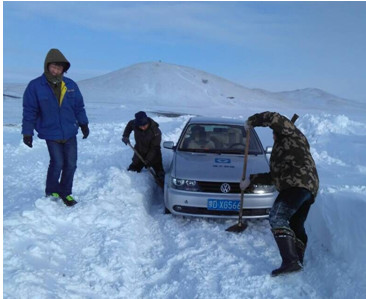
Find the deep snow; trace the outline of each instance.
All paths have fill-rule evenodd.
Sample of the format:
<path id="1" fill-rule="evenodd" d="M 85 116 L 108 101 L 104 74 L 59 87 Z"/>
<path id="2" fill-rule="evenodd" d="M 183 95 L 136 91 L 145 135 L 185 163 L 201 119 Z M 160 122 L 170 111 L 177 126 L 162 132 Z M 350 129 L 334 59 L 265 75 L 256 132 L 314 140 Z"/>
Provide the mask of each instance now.
<path id="1" fill-rule="evenodd" d="M 43 196 L 48 160 L 48 154 L 45 142 L 35 137 L 33 149 L 24 146 L 21 139 L 21 99 L 4 97 L 3 156 L 3 277 L 4 298 L 364 298 L 366 291 L 366 232 L 363 219 L 366 212 L 366 105 L 343 101 L 318 92 L 322 97 L 315 101 L 307 90 L 296 92 L 297 101 L 290 96 L 281 98 L 263 90 L 249 90 L 203 72 L 172 65 L 152 63 L 138 65 L 80 83 L 90 121 L 90 136 L 85 141 L 78 137 L 79 155 L 73 193 L 80 203 L 71 209 Z M 290 117 L 295 112 L 301 116 L 296 123 L 309 139 L 320 177 L 320 191 L 306 223 L 309 239 L 304 272 L 272 279 L 268 273 L 280 264 L 280 257 L 266 219 L 250 221 L 248 229 L 239 235 L 224 231 L 235 221 L 165 216 L 162 194 L 147 171 L 139 174 L 126 172 L 133 152 L 119 140 L 125 125 L 138 110 L 144 110 L 160 124 L 164 141 L 177 141 L 182 128 L 191 115 L 212 115 L 245 119 L 253 113 L 269 110 L 277 111 Z M 257 130 L 264 140 L 264 146 L 272 144 L 270 128 Z M 3 89 L 21 98 L 24 86 L 9 86 Z M 173 152 L 163 148 L 164 167 L 168 167 Z M 122 88 L 119 83 L 128 79 L 128 83 Z"/>

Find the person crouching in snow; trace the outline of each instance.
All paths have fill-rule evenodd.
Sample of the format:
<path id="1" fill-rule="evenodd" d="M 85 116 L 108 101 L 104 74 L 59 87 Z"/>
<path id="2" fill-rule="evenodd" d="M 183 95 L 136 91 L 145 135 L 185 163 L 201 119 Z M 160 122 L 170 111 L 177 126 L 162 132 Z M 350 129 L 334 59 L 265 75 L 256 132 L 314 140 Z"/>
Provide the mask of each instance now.
<path id="1" fill-rule="evenodd" d="M 252 174 L 249 179 L 241 181 L 241 188 L 245 190 L 250 184 L 255 184 L 274 185 L 279 193 L 269 214 L 269 222 L 282 259 L 282 263 L 280 267 L 272 272 L 272 276 L 299 271 L 303 266 L 303 260 L 308 238 L 304 226 L 310 207 L 313 204 L 319 188 L 319 180 L 315 163 L 310 152 L 310 146 L 304 134 L 295 126 L 293 122 L 276 112 L 264 112 L 250 116 L 245 124 L 246 128 L 261 126 L 259 127 L 270 127 L 273 131 L 274 143 L 270 160 L 270 172 L 262 174 Z"/>
<path id="2" fill-rule="evenodd" d="M 165 174 L 162 163 L 162 156 L 160 144 L 161 142 L 161 132 L 159 128 L 159 124 L 149 117 L 148 117 L 144 111 L 140 111 L 135 114 L 135 119 L 129 121 L 123 132 L 122 138 L 122 142 L 127 145 L 130 144 L 129 136 L 133 130 L 134 132 L 134 138 L 136 143 L 134 148 L 144 160 L 144 163 L 135 153 L 132 158 L 132 162 L 127 169 L 130 171 L 140 172 L 143 167 L 151 167 L 154 169 L 155 173 L 162 182 Z"/>
<path id="3" fill-rule="evenodd" d="M 83 98 L 77 85 L 74 81 L 68 78 L 64 77 L 64 73 L 70 68 L 70 63 L 58 49 L 51 49 L 46 56 L 44 64 L 44 73 L 39 77 L 31 81 L 28 85 L 24 93 L 23 100 L 23 113 L 22 126 L 23 142 L 32 149 L 33 143 L 33 132 L 36 130 L 40 139 L 45 139 L 48 149 L 50 160 L 47 174 L 45 194 L 50 197 L 61 198 L 67 206 L 72 206 L 77 203 L 71 195 L 74 175 L 77 165 L 77 141 L 76 136 L 80 127 L 83 134 L 83 139 L 87 138 L 89 134 L 88 121 L 84 107 Z"/>

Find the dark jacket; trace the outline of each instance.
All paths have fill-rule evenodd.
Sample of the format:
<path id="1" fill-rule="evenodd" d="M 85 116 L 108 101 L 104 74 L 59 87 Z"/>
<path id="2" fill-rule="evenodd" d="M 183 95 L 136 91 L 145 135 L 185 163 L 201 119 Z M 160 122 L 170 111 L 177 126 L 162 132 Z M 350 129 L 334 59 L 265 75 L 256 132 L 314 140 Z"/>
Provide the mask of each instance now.
<path id="1" fill-rule="evenodd" d="M 159 124 L 152 119 L 148 118 L 149 123 L 149 127 L 145 131 L 141 130 L 138 126 L 135 125 L 135 120 L 129 121 L 123 133 L 123 137 L 129 137 L 132 131 L 134 131 L 134 137 L 136 143 L 134 147 L 145 160 L 153 164 L 157 163 L 161 161 L 161 149 L 160 145 L 161 141 L 161 132 L 159 128 Z"/>
<path id="2" fill-rule="evenodd" d="M 25 90 L 23 98 L 23 108 L 22 135 L 32 135 L 35 129 L 38 133 L 38 137 L 42 139 L 53 140 L 66 140 L 73 137 L 77 134 L 80 125 L 88 124 L 88 119 L 85 112 L 83 98 L 77 85 L 73 80 L 63 77 L 60 83 L 60 98 L 58 99 L 46 76 L 46 72 L 44 74 L 30 82 Z M 60 51 L 53 49 L 47 54 L 45 65 L 52 62 L 69 62 L 65 61 L 61 61 L 64 57 Z M 57 55 L 59 52 L 62 56 Z"/>
<path id="3" fill-rule="evenodd" d="M 270 127 L 276 136 L 270 160 L 270 173 L 254 175 L 251 177 L 253 183 L 273 183 L 279 192 L 292 187 L 303 187 L 310 191 L 315 197 L 318 191 L 319 185 L 319 180 L 315 163 L 310 152 L 310 146 L 306 138 L 303 134 L 290 120 L 276 112 L 263 112 L 252 116 L 248 118 L 248 125 L 253 126 Z"/>

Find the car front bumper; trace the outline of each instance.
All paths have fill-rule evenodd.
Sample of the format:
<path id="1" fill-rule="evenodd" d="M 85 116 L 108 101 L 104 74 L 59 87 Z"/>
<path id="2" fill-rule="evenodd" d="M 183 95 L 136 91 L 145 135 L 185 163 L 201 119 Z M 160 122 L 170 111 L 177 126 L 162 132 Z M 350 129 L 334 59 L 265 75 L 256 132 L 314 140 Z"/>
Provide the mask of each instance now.
<path id="1" fill-rule="evenodd" d="M 236 201 L 240 200 L 240 194 L 236 193 L 224 194 L 226 193 L 212 193 L 187 191 L 175 189 L 165 185 L 164 196 L 165 207 L 174 215 L 216 218 L 238 218 L 239 210 L 214 210 L 208 209 L 208 200 L 232 201 Z M 277 191 L 276 193 L 258 194 L 245 193 L 243 203 L 243 218 L 253 219 L 256 218 L 267 218 L 277 195 Z"/>

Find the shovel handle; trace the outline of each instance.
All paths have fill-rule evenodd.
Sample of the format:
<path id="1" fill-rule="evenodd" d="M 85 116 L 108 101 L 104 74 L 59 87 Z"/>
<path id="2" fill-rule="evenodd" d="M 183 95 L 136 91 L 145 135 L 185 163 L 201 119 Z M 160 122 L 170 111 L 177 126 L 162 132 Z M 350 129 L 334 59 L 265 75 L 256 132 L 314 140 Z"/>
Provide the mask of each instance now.
<path id="1" fill-rule="evenodd" d="M 143 163 L 146 167 L 146 163 L 142 156 L 140 155 L 136 149 L 132 146 L 130 142 L 126 143 L 129 145 L 134 152 L 139 158 Z"/>
<path id="2" fill-rule="evenodd" d="M 250 137 L 250 129 L 247 129 L 246 132 L 246 139 L 244 157 L 244 161 L 243 170 L 242 179 L 243 181 L 246 177 L 247 166 L 249 149 Z M 239 213 L 239 224 L 243 223 L 242 222 L 243 207 L 244 197 L 244 190 L 241 190 L 240 206 Z"/>
<path id="3" fill-rule="evenodd" d="M 151 168 L 152 167 L 147 167 L 148 171 L 153 175 L 155 179 L 159 186 L 163 188 L 164 185 L 163 184 L 156 174 Z M 146 162 L 136 149 L 132 146 L 130 142 L 127 143 L 138 157 L 143 163 L 146 167 Z"/>

